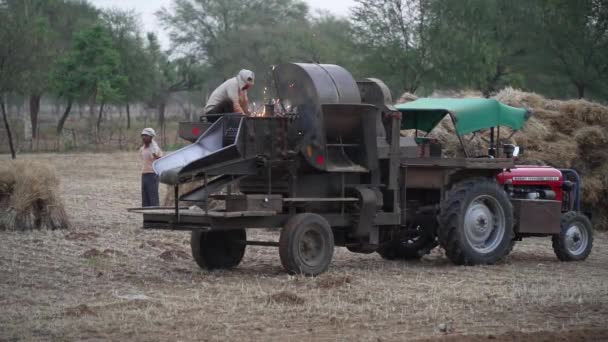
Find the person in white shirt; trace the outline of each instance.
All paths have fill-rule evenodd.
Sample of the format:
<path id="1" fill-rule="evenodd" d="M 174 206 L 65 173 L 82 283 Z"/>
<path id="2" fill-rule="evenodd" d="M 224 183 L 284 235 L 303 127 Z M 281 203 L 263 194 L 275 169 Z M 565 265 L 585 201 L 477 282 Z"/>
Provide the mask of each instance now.
<path id="1" fill-rule="evenodd" d="M 252 71 L 243 69 L 234 77 L 227 80 L 212 92 L 208 100 L 204 109 L 205 114 L 241 113 L 246 115 L 250 115 L 248 108 L 249 104 L 247 92 L 254 84 L 255 75 Z M 207 119 L 210 122 L 214 122 L 221 116 L 208 116 Z"/>
<path id="2" fill-rule="evenodd" d="M 152 163 L 157 159 L 162 158 L 162 151 L 154 139 L 156 134 L 153 128 L 146 128 L 141 132 L 142 145 L 139 149 L 139 155 L 142 162 L 142 180 L 141 184 L 142 204 L 143 207 L 155 206 L 159 206 L 159 180 L 152 167 Z"/>

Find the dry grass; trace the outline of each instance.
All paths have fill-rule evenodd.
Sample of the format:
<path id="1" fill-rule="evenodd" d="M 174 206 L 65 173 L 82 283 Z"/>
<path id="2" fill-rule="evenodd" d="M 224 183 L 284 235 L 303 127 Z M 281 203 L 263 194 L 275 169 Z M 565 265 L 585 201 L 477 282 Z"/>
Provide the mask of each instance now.
<path id="1" fill-rule="evenodd" d="M 12 230 L 55 229 L 68 228 L 69 222 L 61 199 L 58 193 L 59 189 L 59 179 L 53 167 L 48 164 L 25 160 L 18 160 L 14 161 L 4 161 L 0 166 L 0 231 L 5 229 Z"/>
<path id="2" fill-rule="evenodd" d="M 208 272 L 200 270 L 191 258 L 182 259 L 183 254 L 190 254 L 188 233 L 144 231 L 140 229 L 141 216 L 125 213 L 125 208 L 139 205 L 139 175 L 136 155 L 115 154 L 30 155 L 21 157 L 55 165 L 61 178 L 61 192 L 74 227 L 71 231 L 2 232 L 0 243 L 0 340 L 213 340 L 325 340 L 397 341 L 474 334 L 501 336 L 514 330 L 524 340 L 530 340 L 528 333 L 557 334 L 565 330 L 591 329 L 587 335 L 606 339 L 605 323 L 608 316 L 608 235 L 597 233 L 594 251 L 585 263 L 560 263 L 554 256 L 548 239 L 531 239 L 518 244 L 510 257 L 500 265 L 477 267 L 457 267 L 450 264 L 439 249 L 419 262 L 388 262 L 375 255 L 357 255 L 338 247 L 331 268 L 327 273 L 313 279 L 287 275 L 281 268 L 277 249 L 249 246 L 242 264 L 235 271 Z M 273 232 L 255 231 L 251 239 L 277 239 Z M 437 328 L 443 324 L 445 332 Z"/>

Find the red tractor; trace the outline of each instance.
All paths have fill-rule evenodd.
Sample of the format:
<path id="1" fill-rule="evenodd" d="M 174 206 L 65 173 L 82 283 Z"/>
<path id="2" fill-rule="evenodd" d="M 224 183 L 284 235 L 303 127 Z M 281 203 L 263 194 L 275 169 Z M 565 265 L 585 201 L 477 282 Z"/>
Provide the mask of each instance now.
<path id="1" fill-rule="evenodd" d="M 522 213 L 519 220 L 516 224 L 521 231 L 520 226 L 525 225 L 529 228 L 517 238 L 547 234 L 541 227 L 554 227 L 552 236 L 553 248 L 557 257 L 562 261 L 583 260 L 588 256 L 591 251 L 593 239 L 592 228 L 589 215 L 581 212 L 580 201 L 580 177 L 576 171 L 568 169 L 558 169 L 547 166 L 538 166 L 518 165 L 515 169 L 507 170 L 497 175 L 496 179 L 504 188 L 511 198 L 511 202 L 515 205 L 519 204 L 518 199 L 529 199 L 537 201 L 553 201 L 556 208 L 545 211 L 534 205 L 541 202 L 527 202 L 525 207 L 515 208 Z M 537 232 L 533 227 L 538 227 Z M 556 215 L 557 211 L 562 215 Z"/>

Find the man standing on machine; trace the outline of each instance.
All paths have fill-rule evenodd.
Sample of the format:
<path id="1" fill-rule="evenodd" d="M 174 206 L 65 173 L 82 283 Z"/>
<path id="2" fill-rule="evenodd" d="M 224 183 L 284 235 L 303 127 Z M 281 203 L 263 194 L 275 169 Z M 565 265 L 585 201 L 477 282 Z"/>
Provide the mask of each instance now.
<path id="1" fill-rule="evenodd" d="M 204 109 L 204 114 L 214 114 L 237 113 L 241 113 L 247 115 L 251 115 L 248 108 L 249 104 L 247 92 L 254 84 L 254 80 L 255 76 L 253 72 L 249 70 L 243 69 L 234 77 L 227 80 L 217 88 L 213 92 L 210 96 Z M 207 119 L 210 122 L 215 122 L 221 115 L 216 116 L 208 116 Z"/>

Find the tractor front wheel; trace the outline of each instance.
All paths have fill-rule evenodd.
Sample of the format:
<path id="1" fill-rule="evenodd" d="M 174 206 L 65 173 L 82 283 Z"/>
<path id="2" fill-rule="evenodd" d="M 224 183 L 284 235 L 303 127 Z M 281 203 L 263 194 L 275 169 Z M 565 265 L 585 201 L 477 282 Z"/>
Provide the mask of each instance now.
<path id="1" fill-rule="evenodd" d="M 202 231 L 193 231 L 191 235 L 191 249 L 193 257 L 198 265 L 203 269 L 207 270 L 222 269 L 230 269 L 237 266 L 243 258 L 246 246 L 246 233 L 245 229 L 239 229 L 235 230 L 215 231 L 204 232 Z"/>
<path id="2" fill-rule="evenodd" d="M 559 235 L 554 235 L 552 239 L 552 245 L 557 258 L 562 261 L 581 261 L 587 258 L 591 251 L 593 242 L 593 234 L 592 225 L 588 218 L 583 213 L 571 211 L 563 214 L 561 221 L 561 231 Z"/>
<path id="3" fill-rule="evenodd" d="M 281 232 L 279 242 L 279 252 L 282 265 L 289 273 L 296 274 L 303 274 L 309 276 L 315 276 L 324 272 L 328 269 L 332 259 L 334 250 L 334 240 L 333 233 L 329 224 L 324 218 L 319 215 L 310 213 L 301 213 L 290 218 Z"/>
<path id="4" fill-rule="evenodd" d="M 475 178 L 457 183 L 450 189 L 445 199 L 441 204 L 438 233 L 440 245 L 445 249 L 447 257 L 456 264 L 463 265 L 494 264 L 509 254 L 513 246 L 514 233 L 513 228 L 514 223 L 512 206 L 507 194 L 495 181 L 485 178 Z"/>

